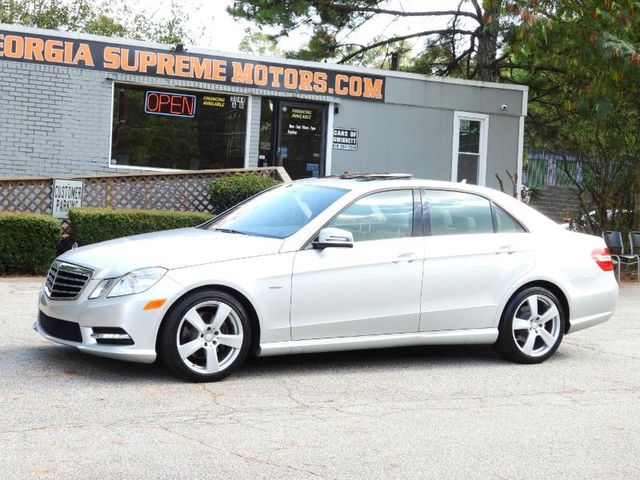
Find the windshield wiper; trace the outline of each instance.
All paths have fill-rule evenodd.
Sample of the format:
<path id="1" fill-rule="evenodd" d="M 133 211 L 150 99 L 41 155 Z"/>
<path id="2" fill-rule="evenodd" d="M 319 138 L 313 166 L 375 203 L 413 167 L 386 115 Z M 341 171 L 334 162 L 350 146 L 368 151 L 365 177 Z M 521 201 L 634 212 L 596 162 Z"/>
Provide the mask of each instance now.
<path id="1" fill-rule="evenodd" d="M 216 228 L 212 229 L 215 231 L 219 231 L 225 233 L 237 234 L 244 235 L 248 235 L 248 233 L 232 229 L 222 228 Z"/>

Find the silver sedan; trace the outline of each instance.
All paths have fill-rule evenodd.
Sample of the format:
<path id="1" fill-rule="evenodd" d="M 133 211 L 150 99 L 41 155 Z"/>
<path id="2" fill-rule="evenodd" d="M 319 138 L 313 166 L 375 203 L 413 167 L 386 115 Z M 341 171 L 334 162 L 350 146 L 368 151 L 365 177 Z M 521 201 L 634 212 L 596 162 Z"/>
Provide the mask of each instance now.
<path id="1" fill-rule="evenodd" d="M 52 265 L 40 295 L 37 329 L 44 337 L 89 353 L 126 360 L 151 363 L 159 357 L 173 373 L 190 381 L 213 381 L 222 379 L 239 367 L 249 352 L 258 356 L 414 345 L 457 344 L 493 344 L 505 358 L 522 363 L 540 363 L 556 352 L 564 335 L 608 320 L 614 312 L 618 293 L 612 262 L 602 239 L 563 230 L 547 218 L 509 196 L 490 189 L 463 184 L 366 175 L 347 178 L 310 179 L 280 185 L 253 198 L 198 227 L 135 236 L 87 246 L 62 254 Z"/>

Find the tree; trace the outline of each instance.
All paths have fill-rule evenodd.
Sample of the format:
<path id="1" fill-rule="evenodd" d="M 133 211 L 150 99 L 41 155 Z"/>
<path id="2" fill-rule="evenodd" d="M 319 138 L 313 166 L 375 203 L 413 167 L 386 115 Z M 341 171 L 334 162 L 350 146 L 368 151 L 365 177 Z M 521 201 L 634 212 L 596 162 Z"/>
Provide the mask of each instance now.
<path id="1" fill-rule="evenodd" d="M 265 55 L 278 57 L 284 55 L 284 53 L 280 48 L 277 38 L 271 35 L 258 31 L 250 32 L 242 39 L 239 45 L 239 50 L 244 52 L 253 53 L 259 55 Z"/>
<path id="2" fill-rule="evenodd" d="M 418 65 L 428 73 L 446 75 L 456 72 L 470 78 L 491 81 L 498 79 L 499 62 L 497 57 L 504 28 L 509 29 L 513 27 L 506 21 L 502 22 L 507 12 L 504 7 L 505 0 L 461 0 L 456 9 L 444 10 L 405 11 L 387 8 L 388 0 L 285 0 L 278 2 L 267 0 L 240 0 L 227 10 L 234 16 L 254 22 L 259 28 L 266 27 L 276 28 L 275 38 L 285 36 L 300 28 L 310 28 L 311 36 L 306 46 L 296 52 L 290 52 L 290 56 L 310 60 L 334 59 L 339 63 L 359 63 L 369 51 L 383 48 L 404 49 L 408 40 L 425 39 L 425 54 Z M 344 33 L 358 29 L 375 16 L 383 16 L 391 18 L 416 18 L 415 31 L 386 38 L 377 37 L 366 45 L 351 43 Z M 424 28 L 425 20 L 433 18 L 445 18 L 449 20 L 445 28 Z"/>
<path id="3" fill-rule="evenodd" d="M 0 2 L 0 23 L 17 24 L 40 28 L 82 32 L 115 37 L 124 37 L 142 40 L 151 40 L 170 44 L 183 43 L 190 38 L 185 27 L 189 20 L 178 3 L 172 2 L 170 16 L 156 20 L 150 20 L 150 16 L 143 13 L 133 14 L 127 2 L 123 0 L 105 3 L 98 3 L 85 0 L 9 0 Z"/>
<path id="4" fill-rule="evenodd" d="M 623 212 L 634 211 L 636 216 L 634 224 L 640 226 L 640 86 L 640 64 L 638 50 L 640 43 L 640 23 L 635 2 L 623 0 L 560 1 L 539 1 L 525 12 L 526 20 L 518 31 L 518 38 L 512 40 L 513 80 L 530 85 L 531 96 L 527 131 L 530 143 L 579 155 L 585 178 L 575 184 L 580 191 L 584 214 L 594 209 L 595 215 L 584 215 L 589 230 L 631 228 L 631 218 Z M 520 63 L 528 65 L 544 64 L 544 70 L 517 69 Z"/>

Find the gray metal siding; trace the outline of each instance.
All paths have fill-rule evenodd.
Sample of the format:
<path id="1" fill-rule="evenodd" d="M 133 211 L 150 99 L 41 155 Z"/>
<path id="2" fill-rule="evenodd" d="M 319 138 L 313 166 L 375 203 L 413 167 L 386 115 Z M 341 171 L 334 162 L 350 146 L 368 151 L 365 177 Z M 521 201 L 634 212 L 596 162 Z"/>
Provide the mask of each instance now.
<path id="1" fill-rule="evenodd" d="M 450 179 L 451 160 L 453 112 L 425 108 L 357 102 L 342 102 L 339 113 L 334 117 L 334 128 L 355 128 L 359 130 L 358 151 L 332 150 L 332 173 L 336 174 L 346 171 L 373 172 L 407 172 L 423 178 Z"/>
<path id="2" fill-rule="evenodd" d="M 505 115 L 519 117 L 522 113 L 522 100 L 523 92 L 516 90 L 503 90 L 493 87 L 481 87 L 473 85 L 463 85 L 432 81 L 425 81 L 388 77 L 386 85 L 386 104 L 416 105 L 439 109 L 467 111 L 490 114 L 498 113 Z M 506 105 L 508 110 L 502 110 L 501 105 Z"/>
<path id="3" fill-rule="evenodd" d="M 489 118 L 489 123 L 487 157 L 487 186 L 498 189 L 499 185 L 495 175 L 499 174 L 504 184 L 505 193 L 512 194 L 512 184 L 506 172 L 507 168 L 513 175 L 517 170 L 518 144 L 519 127 L 518 118 L 509 117 L 500 115 L 491 115 Z"/>

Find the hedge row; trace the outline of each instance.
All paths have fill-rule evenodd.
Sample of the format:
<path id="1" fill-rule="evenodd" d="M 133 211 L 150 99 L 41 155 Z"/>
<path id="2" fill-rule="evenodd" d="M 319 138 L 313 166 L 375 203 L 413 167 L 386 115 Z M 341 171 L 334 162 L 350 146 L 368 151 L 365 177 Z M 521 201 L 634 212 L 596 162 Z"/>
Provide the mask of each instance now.
<path id="1" fill-rule="evenodd" d="M 13 273 L 44 274 L 56 255 L 70 248 L 74 242 L 83 245 L 144 233 L 194 226 L 202 223 L 213 217 L 209 213 L 93 208 L 79 208 L 68 211 L 71 228 L 71 237 L 62 241 L 59 221 L 51 216 L 22 213 L 0 213 L 0 274 Z M 263 190 L 278 184 L 277 180 L 249 173 L 233 175 L 216 180 L 209 185 L 213 211 L 219 213 L 226 210 Z"/>
<path id="2" fill-rule="evenodd" d="M 212 218 L 211 214 L 195 212 L 184 212 L 144 210 L 93 208 L 71 208 L 69 212 L 72 240 L 81 245 L 86 245 L 112 239 L 150 232 L 194 226 L 202 223 Z"/>
<path id="3" fill-rule="evenodd" d="M 0 213 L 0 274 L 13 273 L 40 274 L 46 273 L 57 252 L 57 247 L 61 239 L 61 229 L 60 222 L 51 216 L 25 213 Z"/>
<path id="4" fill-rule="evenodd" d="M 277 180 L 269 177 L 264 177 L 251 173 L 241 173 L 221 178 L 210 183 L 208 187 L 210 194 L 210 201 L 214 213 L 218 214 L 251 197 L 264 190 L 281 183 Z"/>

